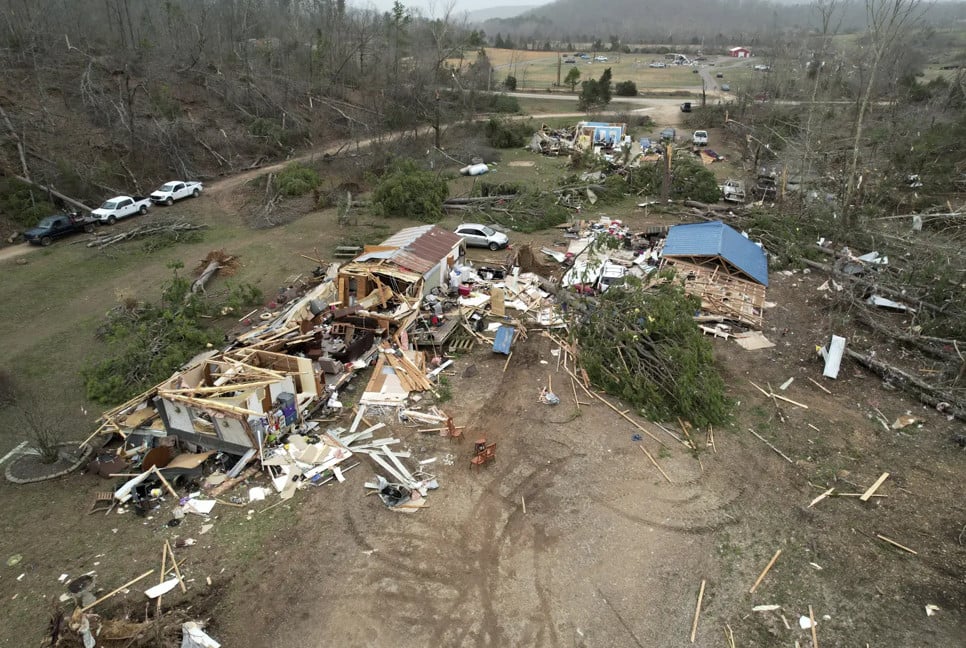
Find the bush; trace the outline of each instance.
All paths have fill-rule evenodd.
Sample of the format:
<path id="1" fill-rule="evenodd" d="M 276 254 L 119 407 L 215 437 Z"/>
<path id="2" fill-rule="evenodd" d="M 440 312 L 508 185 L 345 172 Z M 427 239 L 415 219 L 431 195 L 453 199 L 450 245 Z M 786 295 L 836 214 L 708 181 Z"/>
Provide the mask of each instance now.
<path id="1" fill-rule="evenodd" d="M 383 215 L 412 217 L 424 222 L 435 223 L 443 218 L 442 202 L 448 197 L 448 184 L 431 172 L 419 169 L 412 160 L 398 160 L 380 180 L 373 194 L 373 203 Z"/>
<path id="2" fill-rule="evenodd" d="M 281 194 L 287 196 L 301 196 L 311 191 L 316 188 L 321 184 L 321 180 L 317 172 L 313 169 L 297 163 L 293 163 L 285 167 L 276 177 L 275 184 Z"/>
<path id="3" fill-rule="evenodd" d="M 486 94 L 487 99 L 484 104 L 484 109 L 490 112 L 507 113 L 521 113 L 521 108 L 518 99 L 514 97 L 503 94 Z"/>
<path id="4" fill-rule="evenodd" d="M 488 144 L 496 148 L 515 148 L 523 146 L 533 133 L 533 127 L 529 120 L 524 122 L 491 117 L 484 127 L 484 133 Z"/>
<path id="5" fill-rule="evenodd" d="M 631 97 L 637 96 L 638 90 L 635 82 L 630 80 L 618 82 L 615 87 L 615 92 L 616 96 Z"/>
<path id="6" fill-rule="evenodd" d="M 507 90 L 512 92 L 516 90 L 517 86 L 517 81 L 516 76 L 508 75 L 505 80 L 503 85 Z"/>

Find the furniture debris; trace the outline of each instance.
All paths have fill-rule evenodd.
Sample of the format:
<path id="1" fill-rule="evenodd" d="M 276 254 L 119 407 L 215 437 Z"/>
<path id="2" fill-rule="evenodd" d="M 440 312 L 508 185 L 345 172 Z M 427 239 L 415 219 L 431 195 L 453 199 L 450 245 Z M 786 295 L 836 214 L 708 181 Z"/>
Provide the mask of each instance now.
<path id="1" fill-rule="evenodd" d="M 495 461 L 495 456 L 496 442 L 488 443 L 485 438 L 479 438 L 474 445 L 474 455 L 471 460 L 471 467 L 478 469 L 491 462 Z"/>

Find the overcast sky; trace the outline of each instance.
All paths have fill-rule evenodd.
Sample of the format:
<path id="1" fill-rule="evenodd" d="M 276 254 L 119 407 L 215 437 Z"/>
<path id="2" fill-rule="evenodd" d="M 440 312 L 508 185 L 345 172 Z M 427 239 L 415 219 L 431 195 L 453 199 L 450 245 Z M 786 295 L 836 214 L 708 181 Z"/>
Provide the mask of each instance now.
<path id="1" fill-rule="evenodd" d="M 548 3 L 553 0 L 455 0 L 455 10 L 460 13 L 493 7 L 529 5 L 539 5 Z M 451 0 L 401 0 L 406 7 L 419 8 L 424 15 L 429 15 L 431 7 L 434 3 L 437 8 L 436 14 L 442 14 Z M 348 0 L 349 4 L 363 7 L 373 5 L 380 11 L 385 11 L 391 8 L 394 0 Z"/>

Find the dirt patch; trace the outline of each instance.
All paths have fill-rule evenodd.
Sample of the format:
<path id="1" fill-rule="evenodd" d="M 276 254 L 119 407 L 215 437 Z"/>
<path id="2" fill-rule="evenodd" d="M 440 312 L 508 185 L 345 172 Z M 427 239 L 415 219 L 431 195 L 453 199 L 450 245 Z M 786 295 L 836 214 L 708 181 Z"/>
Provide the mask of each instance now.
<path id="1" fill-rule="evenodd" d="M 736 424 L 715 432 L 715 451 L 703 447 L 698 459 L 654 427 L 669 446 L 633 439 L 634 429 L 600 404 L 576 408 L 568 375 L 557 370 L 549 341 L 537 335 L 517 347 L 505 374 L 502 357 L 481 349 L 458 361 L 451 383 L 455 401 L 445 406 L 465 425 L 468 442 L 482 436 L 497 443 L 497 462 L 476 473 L 469 466 L 471 446 L 394 428 L 418 458 L 436 456 L 441 489 L 430 497 L 430 508 L 412 516 L 393 515 L 360 488 L 371 468 L 357 469 L 344 487 L 299 507 L 298 535 L 279 547 L 273 566 L 258 565 L 258 574 L 234 585 L 220 609 L 229 641 L 257 637 L 256 643 L 382 645 L 680 646 L 686 643 L 700 580 L 708 582 L 695 646 L 720 646 L 724 624 L 730 624 L 740 645 L 789 645 L 811 641 L 797 621 L 813 605 L 823 643 L 921 645 L 955 645 L 964 621 L 962 572 L 966 557 L 958 539 L 966 514 L 962 502 L 928 496 L 962 469 L 964 456 L 946 440 L 955 424 L 879 386 L 879 380 L 849 365 L 827 395 L 805 378 L 822 379 L 813 347 L 827 336 L 822 324 L 812 323 L 814 276 L 777 277 L 769 298 L 780 304 L 770 312 L 768 332 L 777 347 L 750 352 L 718 339 L 717 354 L 738 404 Z M 890 415 L 912 409 L 926 420 L 916 432 L 885 431 L 866 416 L 873 406 Z M 889 496 L 863 503 L 854 497 L 831 497 L 810 510 L 807 503 L 829 486 L 840 492 L 861 492 L 885 469 L 893 473 L 879 493 Z M 791 377 L 797 378 L 784 394 L 809 406 L 807 410 L 765 399 L 748 381 L 776 386 Z M 554 408 L 537 402 L 537 394 L 550 376 L 563 402 Z M 746 593 L 770 557 L 781 547 L 783 555 L 753 596 Z M 914 545 L 920 555 L 905 554 L 875 538 L 877 533 Z M 795 460 L 791 466 L 746 430 L 753 428 Z M 674 483 L 667 483 L 635 445 L 647 446 Z M 776 613 L 751 613 L 757 604 L 782 605 Z M 939 604 L 942 615 L 926 618 L 924 605 Z M 252 615 L 253 585 L 262 603 Z M 319 578 L 307 578 L 302 567 L 310 565 Z M 281 603 L 263 604 L 281 592 Z"/>

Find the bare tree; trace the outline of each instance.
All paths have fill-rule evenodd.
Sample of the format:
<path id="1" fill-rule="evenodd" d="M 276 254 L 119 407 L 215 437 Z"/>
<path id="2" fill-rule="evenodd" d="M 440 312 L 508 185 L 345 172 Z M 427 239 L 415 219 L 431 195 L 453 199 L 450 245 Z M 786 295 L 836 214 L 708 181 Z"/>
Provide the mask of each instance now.
<path id="1" fill-rule="evenodd" d="M 860 147 L 862 140 L 865 118 L 869 108 L 883 57 L 900 38 L 903 33 L 922 16 L 922 0 L 865 0 L 865 5 L 868 24 L 868 46 L 870 51 L 869 68 L 864 90 L 860 99 L 854 127 L 852 156 L 848 171 L 844 202 L 844 207 L 848 225 L 854 225 L 857 217 L 856 207 L 853 203 L 861 180 L 859 172 Z"/>
<path id="2" fill-rule="evenodd" d="M 807 182 L 811 175 L 812 167 L 812 127 L 816 108 L 816 104 L 819 88 L 824 78 L 830 39 L 838 31 L 844 14 L 847 10 L 850 0 L 816 0 L 813 6 L 818 15 L 820 27 L 820 33 L 817 50 L 813 54 L 808 64 L 808 73 L 814 75 L 804 131 L 801 173 L 803 182 Z M 808 192 L 803 190 L 800 193 L 803 201 Z"/>

